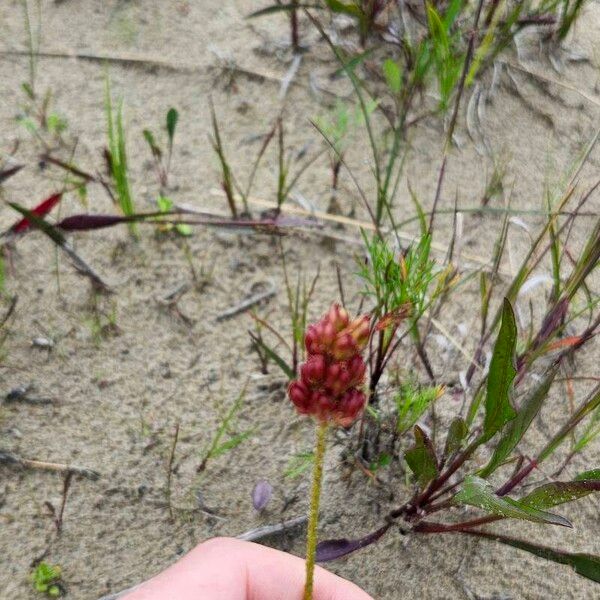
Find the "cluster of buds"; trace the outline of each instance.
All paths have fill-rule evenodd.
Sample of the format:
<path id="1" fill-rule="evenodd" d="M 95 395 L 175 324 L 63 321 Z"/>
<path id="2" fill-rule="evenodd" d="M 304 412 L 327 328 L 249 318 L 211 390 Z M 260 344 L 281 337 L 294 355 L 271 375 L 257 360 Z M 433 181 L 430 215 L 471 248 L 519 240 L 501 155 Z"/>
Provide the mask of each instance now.
<path id="1" fill-rule="evenodd" d="M 309 326 L 305 335 L 305 344 L 307 352 L 307 359 L 300 369 L 300 378 L 291 383 L 288 390 L 289 396 L 300 414 L 309 414 L 321 421 L 334 422 L 346 428 L 353 423 L 364 407 L 366 399 L 360 388 L 364 382 L 366 366 L 361 354 L 368 342 L 370 334 L 370 320 L 368 316 L 358 317 L 351 321 L 347 311 L 337 304 L 333 304 L 327 314 L 318 322 Z"/>

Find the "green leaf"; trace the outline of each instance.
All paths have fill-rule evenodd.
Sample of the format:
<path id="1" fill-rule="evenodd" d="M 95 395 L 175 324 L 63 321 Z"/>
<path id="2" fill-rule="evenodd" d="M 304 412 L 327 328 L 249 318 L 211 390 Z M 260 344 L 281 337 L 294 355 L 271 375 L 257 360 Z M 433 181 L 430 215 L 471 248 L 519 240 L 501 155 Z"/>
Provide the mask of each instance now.
<path id="1" fill-rule="evenodd" d="M 160 212 L 167 213 L 172 210 L 173 206 L 173 202 L 170 198 L 160 195 L 157 200 L 157 205 Z"/>
<path id="2" fill-rule="evenodd" d="M 11 207 L 25 217 L 33 227 L 39 229 L 51 239 L 56 244 L 61 247 L 65 246 L 66 240 L 60 231 L 42 218 L 40 216 L 17 204 L 12 202 L 7 202 Z"/>
<path id="3" fill-rule="evenodd" d="M 284 473 L 284 477 L 295 478 L 307 471 L 314 463 L 314 453 L 311 451 L 295 454 L 290 460 Z"/>
<path id="4" fill-rule="evenodd" d="M 378 458 L 374 461 L 370 463 L 369 468 L 372 473 L 376 473 L 379 469 L 388 466 L 392 460 L 392 456 L 386 453 L 381 453 Z"/>
<path id="5" fill-rule="evenodd" d="M 600 583 L 600 556 L 583 553 L 570 553 L 531 543 L 510 537 L 483 532 L 473 532 L 474 535 L 487 538 L 513 547 L 530 553 L 536 556 L 558 563 L 570 566 L 574 569 L 576 573 L 593 581 Z"/>
<path id="6" fill-rule="evenodd" d="M 558 365 L 549 371 L 545 378 L 528 396 L 524 401 L 515 419 L 510 422 L 504 430 L 501 437 L 487 466 L 478 473 L 481 477 L 486 478 L 499 467 L 515 448 L 521 440 L 539 411 L 548 394 L 550 388 L 558 370 Z"/>
<path id="7" fill-rule="evenodd" d="M 397 413 L 397 428 L 398 432 L 403 433 L 411 429 L 426 411 L 428 407 L 442 395 L 444 389 L 439 386 L 433 387 L 419 387 L 409 382 L 400 386 L 400 389 L 395 398 Z"/>
<path id="8" fill-rule="evenodd" d="M 146 129 L 144 129 L 142 133 L 143 133 L 144 138 L 154 153 L 158 150 L 153 134 L 150 130 Z"/>
<path id="9" fill-rule="evenodd" d="M 304 8 L 322 9 L 322 6 L 315 4 L 301 4 L 292 2 L 287 4 L 278 4 L 267 7 L 253 12 L 246 17 L 247 19 L 254 18 L 264 16 L 280 12 L 286 12 Z"/>
<path id="10" fill-rule="evenodd" d="M 398 64 L 392 59 L 389 58 L 384 61 L 382 68 L 389 88 L 394 94 L 398 94 L 401 90 L 402 80 L 401 72 Z"/>
<path id="11" fill-rule="evenodd" d="M 349 73 L 353 73 L 357 66 L 360 64 L 373 53 L 374 49 L 369 49 L 354 56 L 348 61 L 343 63 L 343 66 L 338 69 L 332 74 L 332 78 L 340 77 L 344 75 L 348 75 Z M 377 102 L 373 100 L 375 108 L 377 106 Z"/>
<path id="12" fill-rule="evenodd" d="M 193 231 L 191 226 L 188 224 L 176 224 L 175 226 L 175 230 L 176 230 L 178 234 L 184 237 L 188 237 L 192 236 Z"/>
<path id="13" fill-rule="evenodd" d="M 61 592 L 60 588 L 56 585 L 52 585 L 48 588 L 47 593 L 50 597 L 55 598 L 60 597 L 61 593 Z"/>
<path id="14" fill-rule="evenodd" d="M 539 509 L 543 509 L 574 501 L 591 493 L 600 491 L 600 478 L 592 479 L 578 480 L 567 482 L 552 482 L 541 486 L 537 488 L 520 500 L 520 504 Z"/>
<path id="15" fill-rule="evenodd" d="M 263 340 L 256 336 L 252 335 L 253 341 L 265 352 L 267 356 L 277 364 L 290 380 L 294 379 L 296 375 L 291 367 L 285 362 L 283 358 L 271 348 L 265 344 Z"/>
<path id="16" fill-rule="evenodd" d="M 25 82 L 21 84 L 21 87 L 24 92 L 29 98 L 29 99 L 34 100 L 35 98 L 35 94 L 33 90 L 33 89 L 29 83 Z"/>
<path id="17" fill-rule="evenodd" d="M 177 124 L 179 117 L 178 111 L 174 108 L 170 108 L 168 112 L 167 111 L 166 122 L 167 130 L 169 138 L 170 144 L 172 144 L 174 137 Z"/>
<path id="18" fill-rule="evenodd" d="M 461 11 L 463 7 L 463 0 L 451 0 L 445 13 L 443 18 L 443 22 L 446 30 L 449 30 L 454 23 L 457 17 Z"/>
<path id="19" fill-rule="evenodd" d="M 215 458 L 235 448 L 252 435 L 253 430 L 249 430 L 232 437 L 226 441 L 219 445 L 210 452 L 209 458 Z"/>
<path id="20" fill-rule="evenodd" d="M 461 447 L 468 433 L 468 428 L 463 418 L 457 417 L 451 423 L 448 431 L 444 453 L 444 456 L 447 457 L 451 455 Z"/>
<path id="21" fill-rule="evenodd" d="M 572 527 L 571 523 L 563 517 L 537 509 L 510 498 L 497 496 L 491 484 L 482 478 L 475 476 L 467 476 L 461 490 L 453 499 L 457 503 L 479 507 L 489 513 L 504 518 L 512 518 L 525 520 L 533 522 L 558 525 L 568 527 Z"/>
<path id="22" fill-rule="evenodd" d="M 579 452 L 600 435 L 600 408 L 597 408 L 591 418 L 583 433 L 576 442 L 571 450 L 575 453 Z"/>
<path id="23" fill-rule="evenodd" d="M 438 463 L 433 445 L 430 439 L 419 426 L 415 426 L 414 430 L 415 440 L 415 445 L 405 453 L 405 459 L 408 465 L 415 475 L 420 485 L 423 486 L 437 476 L 439 472 Z"/>
<path id="24" fill-rule="evenodd" d="M 346 4 L 338 0 L 325 0 L 325 2 L 332 12 L 342 14 L 346 14 L 354 17 L 360 19 L 363 17 L 363 13 L 359 6 L 355 4 Z"/>
<path id="25" fill-rule="evenodd" d="M 485 403 L 486 412 L 484 422 L 484 439 L 489 440 L 496 433 L 509 421 L 515 418 L 516 413 L 510 402 L 509 394 L 516 372 L 514 365 L 514 359 L 517 337 L 517 331 L 513 309 L 509 301 L 505 297 L 503 306 L 501 326 L 494 348 L 487 380 L 487 393 Z"/>
<path id="26" fill-rule="evenodd" d="M 594 470 L 589 470 L 582 473 L 578 475 L 574 478 L 575 481 L 588 480 L 600 480 L 600 469 L 592 469 Z"/>

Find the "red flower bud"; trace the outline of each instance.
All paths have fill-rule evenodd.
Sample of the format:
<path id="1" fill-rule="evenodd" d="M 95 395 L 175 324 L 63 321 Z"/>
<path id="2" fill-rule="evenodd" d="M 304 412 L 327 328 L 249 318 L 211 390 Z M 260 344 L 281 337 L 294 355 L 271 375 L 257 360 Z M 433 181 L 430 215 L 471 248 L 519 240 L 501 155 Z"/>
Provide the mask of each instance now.
<path id="1" fill-rule="evenodd" d="M 326 317 L 333 326 L 336 332 L 338 332 L 349 325 L 349 316 L 346 310 L 338 304 L 333 304 L 330 309 Z"/>
<path id="2" fill-rule="evenodd" d="M 322 421 L 331 421 L 346 427 L 352 424 L 363 409 L 366 401 L 365 395 L 358 389 L 363 383 L 366 371 L 366 366 L 360 354 L 367 344 L 370 336 L 370 319 L 367 315 L 351 320 L 346 310 L 334 303 L 326 315 L 318 322 L 308 327 L 305 336 L 305 343 L 309 359 L 300 367 L 300 379 L 290 384 L 288 394 L 300 414 L 309 414 Z"/>
<path id="3" fill-rule="evenodd" d="M 308 414 L 310 411 L 311 397 L 311 393 L 307 386 L 301 381 L 296 380 L 289 385 L 288 392 L 289 397 L 301 414 Z"/>
<path id="4" fill-rule="evenodd" d="M 366 395 L 354 387 L 346 392 L 342 398 L 338 401 L 333 419 L 336 423 L 343 427 L 347 427 L 351 425 L 362 411 L 366 402 Z"/>
<path id="5" fill-rule="evenodd" d="M 364 316 L 357 318 L 348 326 L 347 330 L 355 341 L 357 348 L 357 352 L 362 352 L 367 345 L 370 336 L 371 328 L 369 315 L 364 315 Z"/>
<path id="6" fill-rule="evenodd" d="M 320 384 L 324 381 L 326 374 L 327 366 L 325 356 L 318 354 L 309 357 L 308 361 L 301 366 L 301 379 L 307 384 L 312 387 L 318 386 Z"/>

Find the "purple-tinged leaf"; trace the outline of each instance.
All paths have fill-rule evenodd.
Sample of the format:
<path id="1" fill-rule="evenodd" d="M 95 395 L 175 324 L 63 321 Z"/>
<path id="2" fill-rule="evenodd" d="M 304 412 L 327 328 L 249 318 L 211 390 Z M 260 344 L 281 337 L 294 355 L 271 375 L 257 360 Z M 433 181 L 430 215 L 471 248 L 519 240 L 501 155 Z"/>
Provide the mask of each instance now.
<path id="1" fill-rule="evenodd" d="M 64 231 L 85 231 L 109 227 L 131 221 L 128 217 L 116 215 L 103 215 L 80 214 L 65 218 L 55 226 Z"/>
<path id="2" fill-rule="evenodd" d="M 254 508 L 259 512 L 265 509 L 271 498 L 272 497 L 273 489 L 272 485 L 266 480 L 260 480 L 255 486 L 252 492 L 252 500 Z"/>
<path id="3" fill-rule="evenodd" d="M 536 556 L 558 563 L 567 565 L 572 567 L 576 573 L 593 581 L 600 583 L 600 556 L 583 553 L 571 553 L 535 544 L 530 543 L 526 541 L 505 536 L 482 531 L 471 530 L 462 532 L 467 534 L 485 538 L 499 542 L 530 553 Z"/>
<path id="4" fill-rule="evenodd" d="M 377 542 L 390 528 L 391 524 L 386 524 L 375 531 L 361 538 L 352 540 L 345 538 L 328 540 L 318 543 L 316 551 L 316 562 L 326 562 L 338 559 L 348 555 L 373 543 Z"/>

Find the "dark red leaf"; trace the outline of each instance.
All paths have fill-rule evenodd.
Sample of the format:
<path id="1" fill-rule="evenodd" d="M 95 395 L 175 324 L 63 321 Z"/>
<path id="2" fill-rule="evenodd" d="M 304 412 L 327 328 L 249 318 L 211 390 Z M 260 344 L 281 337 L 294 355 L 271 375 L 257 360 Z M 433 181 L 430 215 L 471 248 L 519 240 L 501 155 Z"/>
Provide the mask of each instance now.
<path id="1" fill-rule="evenodd" d="M 30 212 L 37 216 L 43 217 L 49 213 L 58 203 L 62 197 L 62 192 L 53 195 L 49 197 L 35 207 Z M 13 225 L 10 229 L 11 232 L 16 233 L 23 233 L 31 227 L 30 221 L 25 217 Z"/>
<path id="2" fill-rule="evenodd" d="M 66 218 L 59 222 L 56 226 L 64 231 L 84 231 L 104 228 L 113 226 L 121 223 L 128 222 L 127 217 L 116 215 L 102 215 L 78 214 Z"/>
<path id="3" fill-rule="evenodd" d="M 375 531 L 359 539 L 350 540 L 345 538 L 341 539 L 327 540 L 317 544 L 316 557 L 316 562 L 326 562 L 338 559 L 367 546 L 377 541 L 387 532 L 391 525 L 388 523 Z"/>

